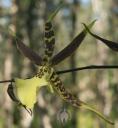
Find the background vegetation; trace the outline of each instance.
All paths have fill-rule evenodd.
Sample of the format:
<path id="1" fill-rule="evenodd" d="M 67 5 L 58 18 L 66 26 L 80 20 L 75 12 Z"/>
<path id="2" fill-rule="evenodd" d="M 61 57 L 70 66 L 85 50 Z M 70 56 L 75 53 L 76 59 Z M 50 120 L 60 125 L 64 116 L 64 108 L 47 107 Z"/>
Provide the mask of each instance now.
<path id="1" fill-rule="evenodd" d="M 43 55 L 44 46 L 43 41 L 44 28 L 44 24 L 50 13 L 53 12 L 58 5 L 61 0 L 0 0 L 0 80 L 4 80 L 12 78 L 17 77 L 25 78 L 34 74 L 36 70 L 36 66 L 33 64 L 26 58 L 21 55 L 17 49 L 13 38 L 8 35 L 9 29 L 7 28 L 12 28 L 23 41 L 23 42 L 41 55 Z M 8 84 L 0 84 L 0 128 L 59 128 L 63 127 L 68 128 L 110 128 L 114 127 L 107 124 L 94 114 L 88 111 L 76 109 L 72 107 L 68 104 L 65 104 L 57 95 L 53 95 L 45 88 L 41 90 L 38 96 L 38 102 L 35 108 L 33 117 L 30 116 L 24 109 L 20 108 L 13 103 L 7 94 L 7 90 Z M 64 0 L 65 5 L 60 11 L 53 21 L 53 25 L 55 30 L 56 39 L 55 54 L 58 52 L 71 42 L 74 37 L 81 31 L 83 27 L 81 23 L 90 23 L 94 19 L 98 19 L 92 30 L 97 34 L 108 39 L 118 42 L 118 0 Z M 80 71 L 75 73 L 71 73 L 60 75 L 60 76 L 64 83 L 64 86 L 72 91 L 72 93 L 77 95 L 80 99 L 94 105 L 96 107 L 105 115 L 115 121 L 115 125 L 114 128 L 118 128 L 118 69 L 108 70 L 101 70 L 90 70 Z M 66 69 L 94 64 L 98 65 L 105 64 L 114 64 L 118 65 L 118 54 L 110 50 L 104 45 L 99 41 L 88 35 L 79 49 L 70 57 L 55 67 L 57 70 L 61 70 Z M 71 117 L 66 124 L 62 126 L 62 125 L 57 119 L 58 112 L 64 107 L 69 111 Z"/>

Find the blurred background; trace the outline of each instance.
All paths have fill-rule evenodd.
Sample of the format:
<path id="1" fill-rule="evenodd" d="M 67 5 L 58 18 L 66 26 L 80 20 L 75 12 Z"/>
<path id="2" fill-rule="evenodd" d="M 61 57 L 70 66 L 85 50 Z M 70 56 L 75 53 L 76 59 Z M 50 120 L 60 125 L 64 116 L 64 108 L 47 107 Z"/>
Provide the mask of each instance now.
<path id="1" fill-rule="evenodd" d="M 38 96 L 38 102 L 35 107 L 34 111 L 34 115 L 32 117 L 22 108 L 17 106 L 9 97 L 7 93 L 7 88 L 9 83 L 0 84 L 0 128 L 68 128 L 118 128 L 118 69 L 103 69 L 99 70 L 85 70 L 74 73 L 61 74 L 60 76 L 63 81 L 65 87 L 72 91 L 72 93 L 78 96 L 82 100 L 96 107 L 100 111 L 107 117 L 115 122 L 115 126 L 108 125 L 102 120 L 98 118 L 95 114 L 89 111 L 76 109 L 72 107 L 68 104 L 64 103 L 58 95 L 50 93 L 47 88 L 42 88 Z M 36 73 L 37 67 L 26 58 L 20 54 L 16 47 L 14 40 L 9 33 L 9 28 L 11 28 L 23 41 L 26 45 L 30 47 L 42 56 L 44 52 L 44 24 L 49 15 L 55 10 L 59 4 L 61 0 L 0 0 L 0 80 L 5 80 L 10 79 L 16 77 L 25 78 L 31 76 Z M 61 50 L 71 42 L 75 36 L 81 32 L 83 28 L 82 22 L 89 24 L 92 20 L 97 19 L 97 21 L 92 29 L 92 31 L 100 36 L 113 41 L 118 42 L 118 0 L 64 0 L 65 5 L 59 12 L 53 20 L 53 24 L 55 32 L 56 39 L 55 50 L 55 54 Z M 99 41 L 95 39 L 88 34 L 86 38 L 81 45 L 72 56 L 68 58 L 56 66 L 55 67 L 56 70 L 61 70 L 90 65 L 94 64 L 97 65 L 107 65 L 114 64 L 118 65 L 118 55 L 116 52 L 112 51 Z M 67 110 L 70 116 L 69 120 L 63 125 L 57 117 L 60 110 L 63 110 L 63 106 Z"/>

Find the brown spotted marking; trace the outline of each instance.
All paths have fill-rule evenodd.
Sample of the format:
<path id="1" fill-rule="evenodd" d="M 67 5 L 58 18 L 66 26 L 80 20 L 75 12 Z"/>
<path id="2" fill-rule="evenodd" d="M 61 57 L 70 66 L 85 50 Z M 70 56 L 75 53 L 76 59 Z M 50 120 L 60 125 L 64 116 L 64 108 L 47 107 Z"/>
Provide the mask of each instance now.
<path id="1" fill-rule="evenodd" d="M 50 76 L 50 81 L 52 85 L 53 85 L 56 90 L 60 95 L 63 99 L 69 103 L 70 103 L 74 106 L 76 107 L 80 107 L 81 105 L 81 101 L 74 96 L 72 94 L 65 90 L 65 89 L 60 79 L 57 74 L 53 72 L 51 78 Z"/>
<path id="2" fill-rule="evenodd" d="M 49 81 L 53 87 L 54 89 L 55 87 L 55 90 L 59 93 L 62 98 L 63 99 L 67 102 L 72 104 L 72 105 L 76 107 L 80 107 L 82 102 L 70 93 L 71 92 L 66 91 L 66 90 L 63 85 L 62 82 L 57 74 L 52 70 L 52 71 L 51 73 L 51 68 L 47 66 L 42 66 L 39 70 L 39 71 L 36 75 L 36 77 L 42 78 L 45 73 L 46 73 L 50 74 L 48 75 L 49 77 Z"/>
<path id="3" fill-rule="evenodd" d="M 41 67 L 38 72 L 35 76 L 39 78 L 42 78 L 44 74 L 43 67 Z"/>
<path id="4" fill-rule="evenodd" d="M 46 22 L 45 25 L 45 38 L 44 39 L 46 47 L 45 48 L 45 55 L 43 60 L 44 62 L 48 62 L 53 53 L 54 49 L 55 40 L 53 28 L 52 30 L 52 23 L 50 22 Z"/>

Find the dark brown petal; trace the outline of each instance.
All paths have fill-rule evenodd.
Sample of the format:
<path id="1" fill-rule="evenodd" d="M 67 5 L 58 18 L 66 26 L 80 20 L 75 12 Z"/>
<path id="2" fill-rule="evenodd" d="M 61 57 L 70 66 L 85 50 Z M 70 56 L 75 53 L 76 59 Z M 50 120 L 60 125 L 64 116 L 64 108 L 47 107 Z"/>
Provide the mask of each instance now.
<path id="1" fill-rule="evenodd" d="M 85 28 L 89 33 L 91 35 L 97 39 L 101 41 L 105 44 L 111 49 L 115 51 L 118 51 L 118 43 L 112 41 L 102 38 L 99 36 L 91 32 L 89 28 L 84 24 L 83 24 Z"/>
<path id="2" fill-rule="evenodd" d="M 52 65 L 55 65 L 59 63 L 71 55 L 80 45 L 86 36 L 87 32 L 85 29 L 80 33 L 80 34 L 76 36 L 72 42 L 60 52 L 56 55 L 53 57 L 51 61 Z M 90 22 L 92 23 L 87 26 L 90 28 L 94 25 L 95 21 L 92 21 L 94 22 Z"/>
<path id="3" fill-rule="evenodd" d="M 31 49 L 24 44 L 22 42 L 20 39 L 16 38 L 16 43 L 19 50 L 22 54 L 33 62 L 37 65 L 42 65 L 42 58 Z"/>

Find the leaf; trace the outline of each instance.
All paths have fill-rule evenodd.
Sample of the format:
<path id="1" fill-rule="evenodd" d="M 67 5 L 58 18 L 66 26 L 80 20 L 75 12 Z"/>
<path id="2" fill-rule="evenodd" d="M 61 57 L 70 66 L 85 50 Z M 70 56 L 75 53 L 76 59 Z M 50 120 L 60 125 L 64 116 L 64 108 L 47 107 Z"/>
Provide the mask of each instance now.
<path id="1" fill-rule="evenodd" d="M 90 29 L 85 25 L 87 24 L 83 24 L 85 28 L 89 33 L 91 35 L 97 39 L 101 41 L 111 49 L 115 51 L 118 51 L 118 43 L 112 41 L 102 38 L 99 36 L 91 32 Z"/>
<path id="2" fill-rule="evenodd" d="M 22 41 L 17 38 L 16 37 L 16 42 L 17 46 L 21 53 L 23 53 L 24 56 L 28 58 L 32 61 L 37 65 L 42 65 L 42 58 L 31 49 L 24 44 L 23 45 Z"/>
<path id="3" fill-rule="evenodd" d="M 52 58 L 51 63 L 53 65 L 55 65 L 59 63 L 71 55 L 80 45 L 86 36 L 87 32 L 85 29 L 77 36 L 76 36 L 72 42 L 60 52 Z M 87 26 L 90 28 L 94 25 L 94 24 L 96 20 L 92 21 L 94 22 L 90 22 L 92 23 Z"/>

